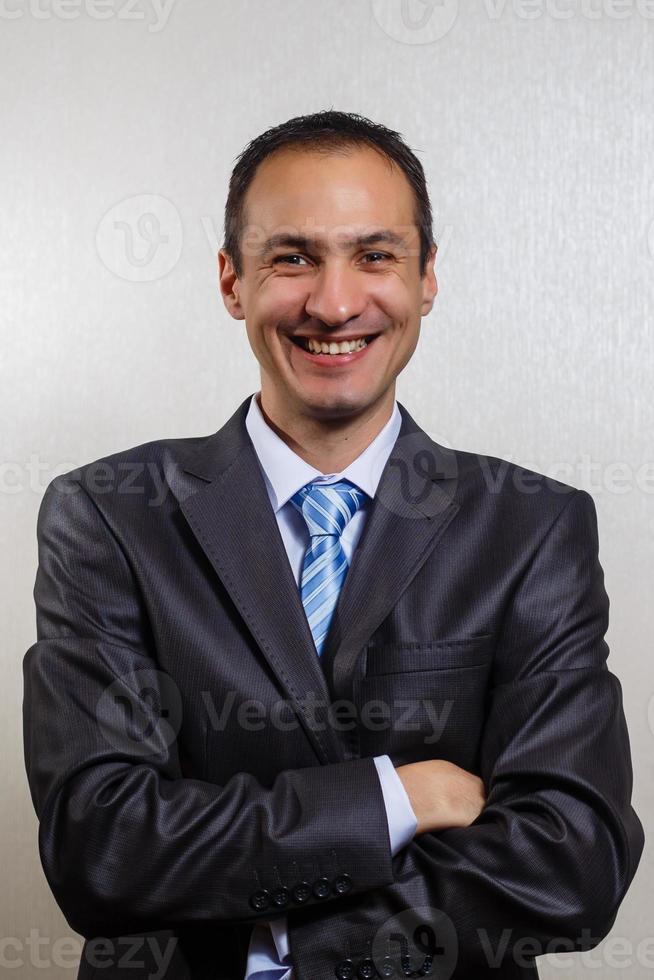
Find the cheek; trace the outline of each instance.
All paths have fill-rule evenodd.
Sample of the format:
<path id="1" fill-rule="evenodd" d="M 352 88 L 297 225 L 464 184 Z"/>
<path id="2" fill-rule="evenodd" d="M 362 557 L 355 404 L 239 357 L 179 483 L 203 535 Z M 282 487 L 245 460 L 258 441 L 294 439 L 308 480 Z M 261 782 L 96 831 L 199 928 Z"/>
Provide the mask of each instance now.
<path id="1" fill-rule="evenodd" d="M 258 291 L 254 305 L 256 321 L 263 327 L 275 327 L 280 323 L 295 323 L 302 318 L 307 299 L 307 287 L 298 280 L 271 277 Z"/>
<path id="2" fill-rule="evenodd" d="M 397 277 L 393 276 L 381 279 L 372 284 L 369 293 L 371 302 L 384 313 L 390 323 L 399 325 L 405 323 L 415 314 L 416 306 L 416 299 L 405 282 Z"/>

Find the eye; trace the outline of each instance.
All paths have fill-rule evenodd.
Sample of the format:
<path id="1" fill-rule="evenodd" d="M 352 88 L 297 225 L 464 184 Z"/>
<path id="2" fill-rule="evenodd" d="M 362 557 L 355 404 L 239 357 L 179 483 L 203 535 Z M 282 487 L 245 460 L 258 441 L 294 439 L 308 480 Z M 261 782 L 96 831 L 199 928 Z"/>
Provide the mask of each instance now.
<path id="1" fill-rule="evenodd" d="M 299 264 L 290 260 L 300 260 L 305 261 L 304 257 L 298 254 L 285 254 L 283 255 L 279 255 L 272 259 L 273 264 L 279 262 L 285 264 L 294 265 Z"/>
<path id="2" fill-rule="evenodd" d="M 382 260 L 391 258 L 391 256 L 385 253 L 375 251 L 364 254 L 364 259 L 368 259 L 372 257 L 377 257 Z M 378 262 L 374 262 L 371 264 L 378 264 Z"/>

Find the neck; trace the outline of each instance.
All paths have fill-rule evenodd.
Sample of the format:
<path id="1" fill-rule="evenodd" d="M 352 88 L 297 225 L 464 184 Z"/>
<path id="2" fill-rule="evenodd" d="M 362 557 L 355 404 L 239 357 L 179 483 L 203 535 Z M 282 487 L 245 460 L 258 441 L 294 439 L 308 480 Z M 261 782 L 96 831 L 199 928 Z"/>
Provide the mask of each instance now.
<path id="1" fill-rule="evenodd" d="M 274 399 L 268 399 L 265 389 L 257 394 L 257 401 L 266 422 L 289 447 L 309 464 L 325 474 L 341 472 L 369 446 L 389 420 L 393 411 L 395 393 L 393 385 L 379 400 L 353 416 L 325 419 L 319 419 L 314 416 L 297 413 Z"/>

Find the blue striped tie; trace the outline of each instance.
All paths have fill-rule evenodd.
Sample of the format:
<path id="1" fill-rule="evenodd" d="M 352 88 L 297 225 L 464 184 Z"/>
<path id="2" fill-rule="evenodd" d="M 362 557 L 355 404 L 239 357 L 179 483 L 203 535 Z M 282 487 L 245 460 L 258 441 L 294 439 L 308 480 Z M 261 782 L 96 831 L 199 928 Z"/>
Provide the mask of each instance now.
<path id="1" fill-rule="evenodd" d="M 346 479 L 330 484 L 309 483 L 290 498 L 294 507 L 303 514 L 310 536 L 310 541 L 304 559 L 301 577 L 300 590 L 302 601 L 319 657 L 320 655 L 349 565 L 340 540 L 340 535 L 367 495 Z"/>

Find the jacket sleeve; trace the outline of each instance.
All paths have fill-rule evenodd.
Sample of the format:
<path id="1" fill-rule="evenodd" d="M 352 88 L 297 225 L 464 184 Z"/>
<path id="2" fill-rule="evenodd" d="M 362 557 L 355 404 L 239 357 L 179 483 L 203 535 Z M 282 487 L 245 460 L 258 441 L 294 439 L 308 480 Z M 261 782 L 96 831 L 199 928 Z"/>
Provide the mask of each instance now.
<path id="1" fill-rule="evenodd" d="M 599 559 L 596 509 L 591 495 L 577 490 L 566 502 L 530 560 L 509 601 L 497 649 L 480 750 L 480 772 L 488 798 L 484 809 L 473 825 L 419 835 L 393 858 L 395 883 L 361 899 L 360 923 L 366 921 L 369 938 L 400 908 L 437 910 L 451 921 L 442 938 L 457 947 L 448 951 L 463 971 L 492 966 L 494 954 L 510 961 L 507 976 L 530 955 L 593 948 L 609 931 L 639 863 L 644 844 L 643 826 L 631 805 L 632 767 L 620 682 L 607 668 L 608 645 L 605 641 L 609 604 Z"/>
<path id="2" fill-rule="evenodd" d="M 109 936 L 214 920 L 250 921 L 279 911 L 261 892 L 262 882 L 275 880 L 275 869 L 301 868 L 332 855 L 336 872 L 350 876 L 340 893 L 334 887 L 328 897 L 302 896 L 303 905 L 332 903 L 393 881 L 389 835 L 382 789 L 372 757 L 280 772 L 269 788 L 244 771 L 236 774 L 223 786 L 182 774 L 181 696 L 172 678 L 158 667 L 147 616 L 127 555 L 90 494 L 68 474 L 48 485 L 38 516 L 39 563 L 34 590 L 37 616 L 37 640 L 25 654 L 23 715 L 25 763 L 32 799 L 39 821 L 38 845 L 46 879 L 71 928 L 85 936 Z"/>

